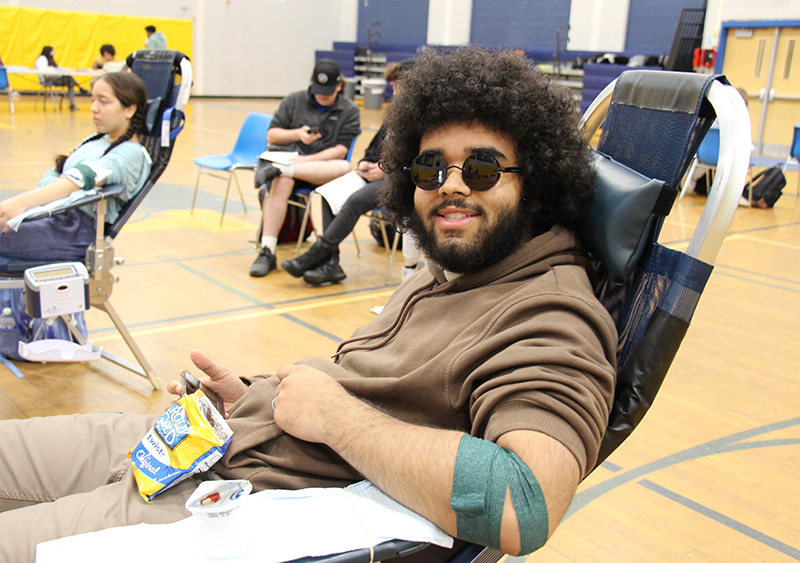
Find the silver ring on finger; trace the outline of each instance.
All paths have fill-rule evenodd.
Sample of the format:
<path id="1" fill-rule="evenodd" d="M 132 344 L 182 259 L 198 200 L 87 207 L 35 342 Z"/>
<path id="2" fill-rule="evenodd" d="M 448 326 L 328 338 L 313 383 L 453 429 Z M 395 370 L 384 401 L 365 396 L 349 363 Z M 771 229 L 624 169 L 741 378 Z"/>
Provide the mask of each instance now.
<path id="1" fill-rule="evenodd" d="M 271 402 L 271 406 L 274 412 L 275 408 L 275 402 L 277 398 L 278 397 L 274 397 Z"/>

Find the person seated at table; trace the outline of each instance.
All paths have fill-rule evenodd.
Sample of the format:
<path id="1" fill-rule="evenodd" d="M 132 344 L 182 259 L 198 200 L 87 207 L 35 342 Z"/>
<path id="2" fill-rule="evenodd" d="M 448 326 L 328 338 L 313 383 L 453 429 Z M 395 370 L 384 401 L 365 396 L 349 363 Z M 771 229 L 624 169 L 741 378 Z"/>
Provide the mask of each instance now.
<path id="1" fill-rule="evenodd" d="M 79 109 L 75 102 L 75 94 L 74 89 L 77 88 L 81 94 L 87 94 L 90 92 L 79 85 L 75 79 L 69 73 L 58 76 L 46 75 L 41 77 L 42 83 L 47 86 L 57 86 L 66 87 L 70 103 L 69 109 L 72 111 Z M 36 71 L 44 71 L 52 68 L 61 69 L 54 59 L 55 49 L 51 46 L 44 46 L 40 55 L 35 59 L 34 67 Z"/>
<path id="2" fill-rule="evenodd" d="M 60 155 L 55 158 L 55 167 L 44 174 L 35 189 L 20 193 L 0 202 L 0 257 L 22 260 L 83 260 L 87 248 L 95 239 L 94 212 L 90 206 L 73 209 L 61 214 L 20 224 L 17 230 L 10 229 L 8 221 L 35 206 L 40 206 L 65 197 L 78 190 L 86 190 L 107 184 L 123 184 L 126 190 L 118 197 L 108 201 L 106 221 L 111 222 L 116 219 L 121 205 L 141 189 L 149 176 L 151 161 L 148 153 L 137 141 L 136 135 L 143 131 L 146 109 L 146 89 L 141 79 L 133 73 L 107 73 L 93 81 L 91 112 L 97 133 L 85 139 L 68 155 Z"/>
<path id="3" fill-rule="evenodd" d="M 103 69 L 104 65 L 115 60 L 116 50 L 112 44 L 103 44 L 100 48 L 100 55 L 92 64 L 92 69 L 97 70 Z"/>

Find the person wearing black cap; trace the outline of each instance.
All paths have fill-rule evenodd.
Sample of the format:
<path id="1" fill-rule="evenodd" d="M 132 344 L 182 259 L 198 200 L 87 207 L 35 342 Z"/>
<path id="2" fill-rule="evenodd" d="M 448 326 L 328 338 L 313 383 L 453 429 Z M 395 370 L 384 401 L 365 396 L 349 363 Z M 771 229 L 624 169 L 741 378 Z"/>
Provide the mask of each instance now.
<path id="1" fill-rule="evenodd" d="M 305 253 L 295 258 L 283 261 L 280 267 L 294 277 L 302 277 L 306 283 L 316 286 L 328 283 L 338 283 L 347 276 L 339 263 L 339 245 L 352 231 L 361 216 L 365 213 L 380 206 L 379 197 L 385 182 L 385 174 L 379 165 L 380 149 L 386 134 L 386 127 L 384 123 L 378 130 L 366 150 L 364 156 L 358 163 L 355 171 L 368 183 L 349 197 L 338 213 L 334 214 L 328 202 L 322 197 L 323 233 Z M 409 59 L 396 63 L 389 63 L 383 75 L 395 94 L 402 89 L 401 76 L 413 67 L 414 59 Z M 403 244 L 406 261 L 403 272 L 404 277 L 416 271 L 419 260 L 417 253 L 413 255 L 407 252 L 415 247 L 412 236 L 404 236 Z"/>
<path id="2" fill-rule="evenodd" d="M 252 277 L 264 277 L 278 265 L 275 256 L 278 235 L 286 214 L 289 196 L 301 185 L 319 186 L 349 172 L 352 167 L 346 156 L 352 141 L 361 132 L 359 109 L 353 102 L 340 95 L 343 89 L 343 81 L 338 63 L 329 59 L 322 59 L 316 63 L 308 89 L 290 94 L 281 103 L 274 115 L 267 133 L 268 151 L 285 151 L 298 153 L 297 157 L 286 164 L 261 160 L 255 174 L 256 188 L 266 184 L 270 187 L 262 205 L 263 217 L 258 256 L 249 271 Z"/>

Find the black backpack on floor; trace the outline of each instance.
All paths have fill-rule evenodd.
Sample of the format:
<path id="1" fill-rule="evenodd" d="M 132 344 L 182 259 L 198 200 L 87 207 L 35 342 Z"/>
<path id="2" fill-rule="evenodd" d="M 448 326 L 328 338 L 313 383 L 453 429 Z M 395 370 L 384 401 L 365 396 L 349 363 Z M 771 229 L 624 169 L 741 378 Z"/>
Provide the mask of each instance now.
<path id="1" fill-rule="evenodd" d="M 753 207 L 766 208 L 771 208 L 782 194 L 782 190 L 786 185 L 786 179 L 781 169 L 780 164 L 776 166 L 766 169 L 757 174 L 752 180 L 752 197 Z M 743 194 L 744 197 L 749 199 L 750 182 L 745 187 Z"/>

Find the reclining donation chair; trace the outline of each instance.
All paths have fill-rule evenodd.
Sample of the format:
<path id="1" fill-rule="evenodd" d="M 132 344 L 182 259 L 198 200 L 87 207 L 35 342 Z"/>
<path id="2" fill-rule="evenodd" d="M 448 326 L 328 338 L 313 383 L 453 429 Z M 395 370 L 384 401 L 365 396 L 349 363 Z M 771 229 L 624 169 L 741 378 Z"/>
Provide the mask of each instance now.
<path id="1" fill-rule="evenodd" d="M 596 268 L 595 293 L 611 313 L 619 332 L 617 383 L 613 405 L 597 464 L 606 459 L 635 428 L 651 405 L 682 340 L 734 214 L 747 173 L 751 140 L 749 115 L 740 95 L 723 77 L 660 71 L 630 70 L 607 87 L 589 107 L 581 123 L 587 140 L 603 125 L 594 159 L 598 173 L 596 191 L 579 233 L 593 257 Z M 669 249 L 657 243 L 660 229 L 678 193 L 678 187 L 700 143 L 716 116 L 720 126 L 720 150 L 714 184 L 686 253 Z M 450 562 L 497 561 L 503 555 L 498 551 L 468 543 L 453 555 Z M 375 547 L 375 560 L 412 553 L 421 547 L 413 542 L 395 540 Z M 355 563 L 371 559 L 368 548 L 312 560 Z"/>
<path id="2" fill-rule="evenodd" d="M 168 164 L 176 138 L 182 129 L 185 121 L 184 110 L 189 98 L 192 81 L 192 67 L 188 58 L 180 52 L 165 50 L 140 50 L 128 56 L 126 63 L 131 70 L 142 78 L 146 86 L 148 102 L 145 134 L 141 141 L 153 160 L 151 172 L 143 188 L 123 206 L 117 219 L 112 223 L 105 223 L 106 200 L 122 193 L 122 186 L 110 185 L 83 192 L 78 199 L 66 198 L 28 216 L 25 220 L 34 220 L 91 203 L 96 211 L 96 240 L 87 250 L 85 264 L 88 275 L 88 300 L 91 305 L 107 313 L 139 364 L 138 366 L 90 344 L 67 318 L 62 319 L 69 328 L 73 341 L 43 340 L 25 346 L 20 342 L 20 349 L 25 348 L 25 359 L 47 361 L 84 361 L 105 358 L 147 379 L 155 389 L 160 388 L 160 382 L 109 300 L 117 279 L 110 270 L 123 261 L 114 257 L 113 241 L 150 191 Z M 41 262 L 1 260 L 0 265 L 0 276 L 21 278 L 26 270 L 48 265 Z M 25 281 L 18 279 L 0 280 L 0 288 L 25 287 Z"/>

